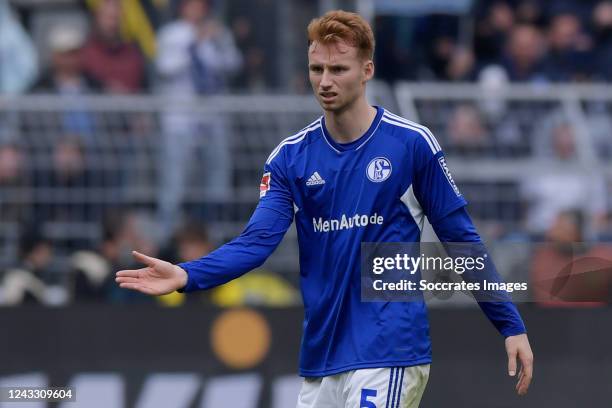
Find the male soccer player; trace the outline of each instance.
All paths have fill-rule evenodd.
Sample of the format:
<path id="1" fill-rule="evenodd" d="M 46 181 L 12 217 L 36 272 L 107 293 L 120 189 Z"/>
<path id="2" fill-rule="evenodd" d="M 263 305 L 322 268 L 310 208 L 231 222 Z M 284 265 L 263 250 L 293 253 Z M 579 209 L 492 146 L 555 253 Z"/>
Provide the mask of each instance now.
<path id="1" fill-rule="evenodd" d="M 117 281 L 122 287 L 157 296 L 181 289 L 186 292 L 216 287 L 262 264 L 278 245 L 294 218 L 299 237 L 301 284 L 305 313 L 300 360 L 300 374 L 304 379 L 297 407 L 359 407 L 374 408 L 417 407 L 428 379 L 431 354 L 425 302 L 362 302 L 360 286 L 360 243 L 365 242 L 419 242 L 425 215 L 441 240 L 449 242 L 481 242 L 465 209 L 466 202 L 450 178 L 439 144 L 427 128 L 367 103 L 364 89 L 374 73 L 373 57 L 374 39 L 370 25 L 355 13 L 332 11 L 311 22 L 308 28 L 309 79 L 324 114 L 298 133 L 285 139 L 272 151 L 265 164 L 260 189 L 260 201 L 245 230 L 238 238 L 200 259 L 176 265 L 135 252 L 135 257 L 148 266 L 142 269 L 117 272 Z M 481 308 L 505 338 L 509 375 L 515 376 L 518 356 L 522 367 L 516 387 L 518 394 L 526 394 L 531 379 L 533 357 L 522 320 L 512 302 L 480 302 Z"/>

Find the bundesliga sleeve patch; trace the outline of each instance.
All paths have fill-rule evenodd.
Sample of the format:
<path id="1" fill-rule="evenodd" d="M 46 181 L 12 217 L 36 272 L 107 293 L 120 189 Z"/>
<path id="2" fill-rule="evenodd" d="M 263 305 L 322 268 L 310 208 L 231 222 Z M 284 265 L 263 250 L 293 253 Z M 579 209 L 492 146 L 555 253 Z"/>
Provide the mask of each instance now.
<path id="1" fill-rule="evenodd" d="M 444 156 L 440 156 L 438 160 L 439 163 L 450 185 L 457 196 L 461 196 L 461 193 L 453 179 L 447 164 L 445 160 Z"/>
<path id="2" fill-rule="evenodd" d="M 271 177 L 271 173 L 267 172 L 263 174 L 262 179 L 260 185 L 260 198 L 264 197 L 269 190 L 270 189 Z"/>

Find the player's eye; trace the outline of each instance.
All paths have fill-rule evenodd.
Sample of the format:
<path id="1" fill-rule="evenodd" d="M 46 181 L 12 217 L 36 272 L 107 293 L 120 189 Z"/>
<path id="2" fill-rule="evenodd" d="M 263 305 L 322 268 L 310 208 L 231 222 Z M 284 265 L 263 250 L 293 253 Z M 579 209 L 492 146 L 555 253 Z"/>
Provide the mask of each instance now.
<path id="1" fill-rule="evenodd" d="M 316 66 L 311 66 L 310 69 L 311 72 L 317 73 L 321 73 L 323 71 L 322 67 Z"/>
<path id="2" fill-rule="evenodd" d="M 339 66 L 341 67 L 332 67 L 331 69 L 332 73 L 339 74 L 337 73 L 341 73 L 347 70 L 347 68 L 345 67 Z"/>

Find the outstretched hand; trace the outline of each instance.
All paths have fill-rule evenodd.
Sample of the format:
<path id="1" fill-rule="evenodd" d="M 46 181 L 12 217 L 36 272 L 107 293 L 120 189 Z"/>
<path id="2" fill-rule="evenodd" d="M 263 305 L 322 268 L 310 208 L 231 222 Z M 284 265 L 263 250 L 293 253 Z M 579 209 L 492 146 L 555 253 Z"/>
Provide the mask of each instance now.
<path id="1" fill-rule="evenodd" d="M 533 354 L 526 334 L 521 334 L 519 335 L 507 337 L 505 341 L 506 350 L 508 355 L 508 372 L 510 376 L 515 376 L 517 367 L 517 356 L 521 365 L 517 383 L 515 387 L 518 394 L 522 396 L 526 394 L 533 376 Z"/>
<path id="2" fill-rule="evenodd" d="M 116 273 L 116 281 L 120 287 L 138 291 L 150 295 L 162 295 L 167 294 L 184 287 L 187 283 L 187 275 L 186 271 L 179 267 L 168 262 L 133 251 L 133 256 L 139 261 L 146 265 L 144 268 L 132 270 L 123 270 Z"/>

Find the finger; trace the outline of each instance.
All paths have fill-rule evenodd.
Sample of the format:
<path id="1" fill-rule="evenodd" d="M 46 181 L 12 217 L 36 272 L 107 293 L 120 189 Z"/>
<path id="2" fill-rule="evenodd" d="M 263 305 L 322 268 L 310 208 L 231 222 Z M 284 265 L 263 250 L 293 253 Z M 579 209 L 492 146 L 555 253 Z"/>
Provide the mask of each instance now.
<path id="1" fill-rule="evenodd" d="M 142 283 L 142 282 L 139 278 L 127 277 L 118 277 L 114 280 L 118 283 Z"/>
<path id="2" fill-rule="evenodd" d="M 515 376 L 516 372 L 517 362 L 516 360 L 517 354 L 516 350 L 509 350 L 508 353 L 508 370 L 509 376 Z"/>
<path id="3" fill-rule="evenodd" d="M 527 391 L 528 383 L 527 379 L 525 374 L 523 372 L 523 374 L 520 379 L 521 380 L 517 383 L 516 390 L 518 395 L 525 395 Z"/>
<path id="4" fill-rule="evenodd" d="M 138 252 L 136 251 L 132 251 L 133 256 L 138 260 L 143 263 L 151 267 L 153 267 L 159 259 L 154 258 Z"/>
<path id="5" fill-rule="evenodd" d="M 521 384 L 519 387 L 518 394 L 522 396 L 527 394 L 530 384 L 531 380 L 525 376 L 523 380 L 522 379 Z"/>
<path id="6" fill-rule="evenodd" d="M 521 356 L 522 374 L 523 374 L 520 382 L 518 391 L 519 395 L 524 395 L 526 394 L 533 376 L 533 359 L 530 354 L 529 356 Z"/>
<path id="7" fill-rule="evenodd" d="M 516 382 L 515 389 L 517 393 L 518 393 L 521 386 L 521 383 L 524 377 L 524 372 L 521 366 L 521 368 L 519 371 L 517 383 Z"/>
<path id="8" fill-rule="evenodd" d="M 121 283 L 120 286 L 122 288 L 134 290 L 149 295 L 154 295 L 156 294 L 154 290 L 141 284 L 133 283 Z"/>
<path id="9" fill-rule="evenodd" d="M 133 270 L 123 270 L 119 271 L 116 273 L 116 277 L 132 277 L 137 278 L 143 272 L 148 268 L 139 268 L 141 269 Z"/>

